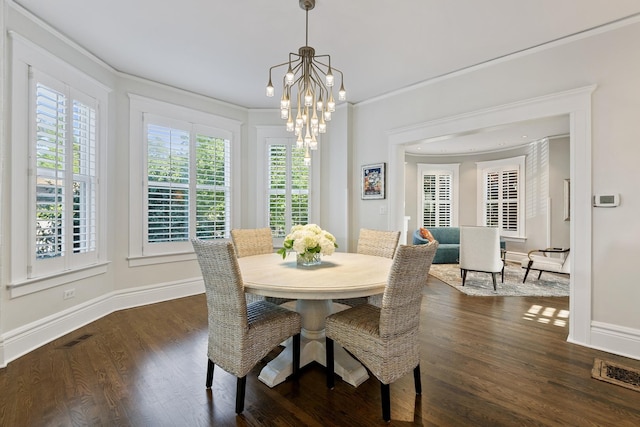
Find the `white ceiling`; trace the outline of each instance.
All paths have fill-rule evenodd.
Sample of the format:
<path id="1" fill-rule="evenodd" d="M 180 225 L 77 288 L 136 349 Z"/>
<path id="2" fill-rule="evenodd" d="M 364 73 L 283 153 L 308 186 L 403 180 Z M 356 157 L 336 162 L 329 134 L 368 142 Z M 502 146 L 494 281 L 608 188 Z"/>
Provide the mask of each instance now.
<path id="1" fill-rule="evenodd" d="M 295 52 L 305 44 L 305 13 L 295 0 L 120 0 L 98 1 L 76 0 L 13 0 L 23 7 L 117 70 L 249 108 L 277 108 L 278 98 L 266 98 L 265 93 L 269 67 L 286 61 L 290 52 Z M 332 65 L 344 72 L 348 102 L 357 103 L 443 75 L 593 28 L 640 12 L 640 0 L 384 0 L 317 0 L 315 9 L 309 12 L 309 45 L 315 48 L 317 54 L 331 54 Z"/>

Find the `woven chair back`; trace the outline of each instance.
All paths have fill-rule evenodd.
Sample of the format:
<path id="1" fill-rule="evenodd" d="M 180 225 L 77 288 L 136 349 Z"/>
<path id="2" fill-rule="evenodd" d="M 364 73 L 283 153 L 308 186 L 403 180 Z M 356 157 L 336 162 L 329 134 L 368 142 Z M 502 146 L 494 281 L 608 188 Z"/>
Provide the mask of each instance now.
<path id="1" fill-rule="evenodd" d="M 357 248 L 356 252 L 360 254 L 379 256 L 391 259 L 393 258 L 397 247 L 400 235 L 400 231 L 385 231 L 366 229 L 361 229 L 360 231 Z"/>
<path id="2" fill-rule="evenodd" d="M 249 256 L 273 253 L 273 240 L 270 228 L 259 228 L 257 229 L 235 229 L 231 230 L 231 235 L 238 258 L 242 257 Z"/>
<path id="3" fill-rule="evenodd" d="M 439 242 L 435 241 L 425 245 L 399 245 L 389 275 L 387 284 L 383 297 L 380 318 L 380 334 L 383 339 L 401 335 L 418 328 L 423 287 L 427 282 L 428 274 Z"/>
<path id="4" fill-rule="evenodd" d="M 221 341 L 239 339 L 248 326 L 247 307 L 244 292 L 242 279 L 233 244 L 227 241 L 206 241 L 195 239 L 191 240 L 203 275 L 208 311 L 208 318 L 210 335 Z"/>

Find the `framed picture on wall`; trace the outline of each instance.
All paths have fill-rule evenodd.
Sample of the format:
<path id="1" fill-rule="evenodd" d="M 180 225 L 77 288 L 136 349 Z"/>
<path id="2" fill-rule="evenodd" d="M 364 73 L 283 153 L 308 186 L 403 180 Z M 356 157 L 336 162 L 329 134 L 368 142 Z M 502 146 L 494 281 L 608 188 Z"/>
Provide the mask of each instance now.
<path id="1" fill-rule="evenodd" d="M 361 184 L 362 188 L 362 199 L 385 199 L 385 163 L 379 163 L 377 164 L 366 165 L 362 166 Z"/>

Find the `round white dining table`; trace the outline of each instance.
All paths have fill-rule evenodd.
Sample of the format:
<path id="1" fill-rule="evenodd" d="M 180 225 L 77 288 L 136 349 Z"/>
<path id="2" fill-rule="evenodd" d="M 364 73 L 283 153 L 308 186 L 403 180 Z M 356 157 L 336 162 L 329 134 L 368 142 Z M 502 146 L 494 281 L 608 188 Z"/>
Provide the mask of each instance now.
<path id="1" fill-rule="evenodd" d="M 270 254 L 242 257 L 238 261 L 246 292 L 266 296 L 295 299 L 294 303 L 284 304 L 289 308 L 294 309 L 302 315 L 302 330 L 300 366 L 304 366 L 314 361 L 326 366 L 325 340 L 325 316 L 348 307 L 333 303 L 331 299 L 369 296 L 383 293 L 392 262 L 389 258 L 352 253 L 336 252 L 329 256 L 323 256 L 321 264 L 307 267 L 297 266 L 295 254 L 290 254 L 284 260 L 279 254 Z M 283 351 L 263 368 L 259 376 L 260 380 L 271 387 L 283 382 L 292 372 L 292 355 L 289 340 Z M 345 381 L 354 386 L 360 385 L 369 377 L 364 367 L 339 346 L 335 344 L 335 371 Z"/>

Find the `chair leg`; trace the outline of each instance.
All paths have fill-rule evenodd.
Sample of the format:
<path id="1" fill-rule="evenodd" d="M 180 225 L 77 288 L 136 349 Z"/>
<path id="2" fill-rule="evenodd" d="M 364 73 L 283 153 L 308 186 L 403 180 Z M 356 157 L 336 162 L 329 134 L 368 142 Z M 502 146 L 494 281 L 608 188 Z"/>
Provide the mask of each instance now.
<path id="1" fill-rule="evenodd" d="M 498 290 L 497 289 L 496 277 L 498 273 L 491 273 L 493 285 L 494 291 Z"/>
<path id="2" fill-rule="evenodd" d="M 467 270 L 463 269 L 461 270 L 462 274 L 462 286 L 466 285 L 465 284 L 467 274 Z"/>
<path id="3" fill-rule="evenodd" d="M 538 280 L 540 280 L 542 272 L 542 270 L 539 271 Z"/>
<path id="4" fill-rule="evenodd" d="M 382 414 L 383 420 L 387 422 L 391 420 L 390 413 L 390 384 L 381 384 L 381 392 Z"/>
<path id="5" fill-rule="evenodd" d="M 420 367 L 419 363 L 414 369 L 414 383 L 415 385 L 416 395 L 420 395 L 422 391 L 421 384 Z"/>
<path id="6" fill-rule="evenodd" d="M 326 381 L 328 389 L 333 389 L 335 384 L 334 383 L 334 343 L 332 339 L 326 338 L 325 342 L 326 352 Z"/>
<path id="7" fill-rule="evenodd" d="M 529 273 L 531 265 L 532 265 L 532 261 L 529 261 L 522 283 L 525 283 L 527 277 Z"/>
<path id="8" fill-rule="evenodd" d="M 293 346 L 293 378 L 297 380 L 298 378 L 300 366 L 300 344 L 301 336 L 299 332 L 298 334 L 294 335 L 292 344 Z"/>
<path id="9" fill-rule="evenodd" d="M 244 406 L 244 402 L 246 386 L 246 375 L 242 377 L 237 379 L 236 403 L 236 414 L 242 413 Z"/>
<path id="10" fill-rule="evenodd" d="M 215 366 L 213 362 L 209 359 L 208 360 L 207 369 L 206 384 L 206 388 L 211 388 L 213 379 L 214 367 Z"/>

